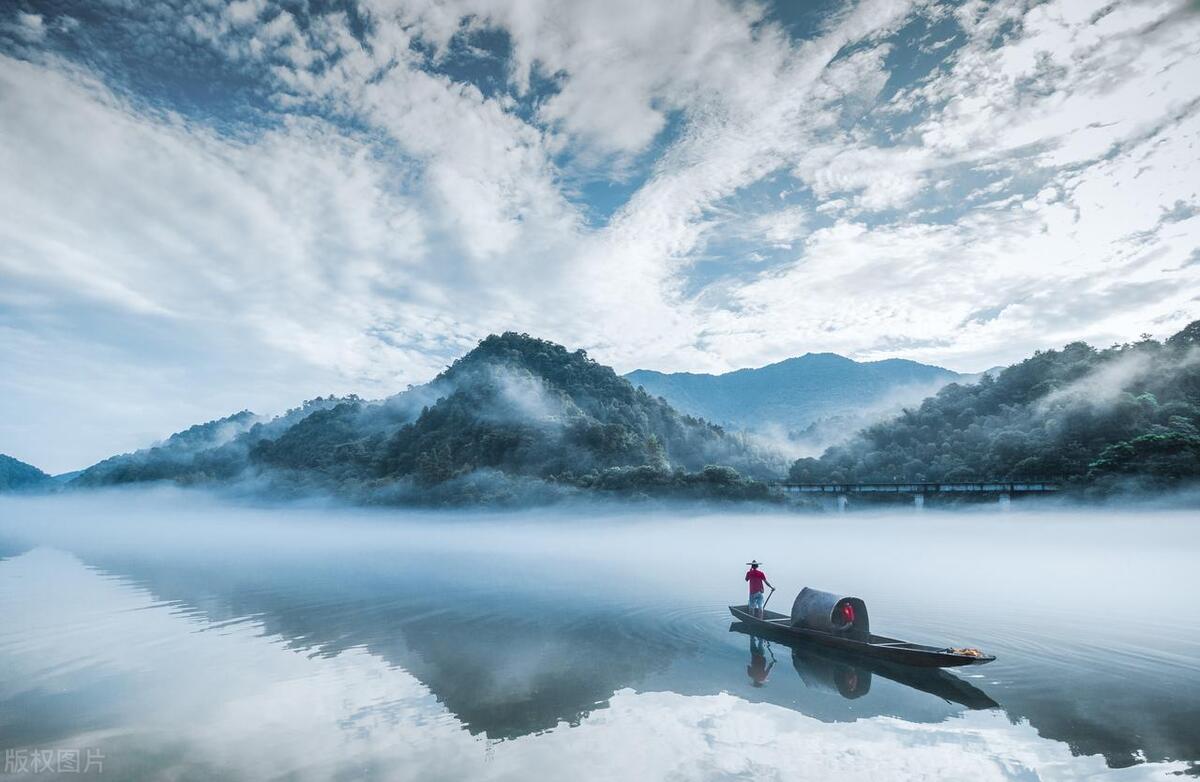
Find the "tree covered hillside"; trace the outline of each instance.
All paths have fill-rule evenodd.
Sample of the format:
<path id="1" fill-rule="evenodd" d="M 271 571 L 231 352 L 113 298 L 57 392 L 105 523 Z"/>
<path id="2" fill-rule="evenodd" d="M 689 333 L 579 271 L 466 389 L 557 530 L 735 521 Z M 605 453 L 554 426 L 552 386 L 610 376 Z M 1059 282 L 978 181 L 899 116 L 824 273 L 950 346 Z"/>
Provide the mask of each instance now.
<path id="1" fill-rule="evenodd" d="M 4 454 L 0 454 L 0 491 L 14 490 L 28 488 L 41 484 L 50 480 L 50 476 L 36 467 Z"/>
<path id="2" fill-rule="evenodd" d="M 511 499 L 589 489 L 733 497 L 766 496 L 766 485 L 753 479 L 780 474 L 785 466 L 711 424 L 678 413 L 669 404 L 638 389 L 583 353 L 518 333 L 490 336 L 428 384 L 375 403 L 353 398 L 315 400 L 274 420 L 264 421 L 247 412 L 195 427 L 149 450 L 109 459 L 84 472 L 74 485 L 100 485 L 164 479 L 187 484 L 251 483 L 276 493 L 318 489 L 368 502 L 461 502 Z"/>
<path id="3" fill-rule="evenodd" d="M 866 429 L 849 442 L 829 449 L 821 457 L 796 460 L 789 473 L 795 482 L 882 481 L 902 480 L 923 481 L 987 479 L 1057 479 L 1104 488 L 1175 484 L 1200 479 L 1200 324 L 1198 320 L 1163 343 L 1149 339 L 1101 350 L 1076 342 L 1060 350 L 1043 352 L 970 386 L 953 384 L 897 418 Z"/>
<path id="4" fill-rule="evenodd" d="M 168 480 L 184 483 L 200 483 L 236 479 L 244 473 L 251 443 L 272 435 L 277 436 L 313 412 L 334 406 L 342 401 L 332 397 L 314 399 L 268 422 L 247 410 L 229 416 L 193 426 L 148 449 L 108 458 L 85 470 L 70 482 L 73 487 L 102 486 Z"/>
<path id="5" fill-rule="evenodd" d="M 352 402 L 308 417 L 276 439 L 257 442 L 250 455 L 254 465 L 321 478 L 339 486 L 446 497 L 458 492 L 465 499 L 507 495 L 534 480 L 562 487 L 691 492 L 712 488 L 714 493 L 765 493 L 765 487 L 746 484 L 737 472 L 703 470 L 711 464 L 733 466 L 753 476 L 768 477 L 776 465 L 719 428 L 676 412 L 668 404 L 637 389 L 580 351 L 571 352 L 556 344 L 514 333 L 488 337 L 418 393 L 435 400 L 402 426 L 381 420 L 377 403 Z"/>

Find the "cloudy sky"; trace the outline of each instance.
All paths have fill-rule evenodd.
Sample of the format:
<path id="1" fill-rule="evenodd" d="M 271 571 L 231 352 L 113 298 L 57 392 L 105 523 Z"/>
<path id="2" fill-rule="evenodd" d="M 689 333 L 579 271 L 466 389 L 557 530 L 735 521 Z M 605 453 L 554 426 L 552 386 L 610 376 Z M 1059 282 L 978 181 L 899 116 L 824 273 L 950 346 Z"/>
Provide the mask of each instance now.
<path id="1" fill-rule="evenodd" d="M 1080 338 L 1102 344 L 1171 332 L 1200 314 L 1200 9 L 1195 0 L 931 2 L 920 0 L 795 0 L 791 2 L 471 0 L 239 0 L 17 2 L 0 12 L 0 449 L 52 471 L 69 470 L 243 407 L 269 414 L 321 393 L 384 395 L 427 379 L 489 332 L 516 329 L 581 348 L 618 369 L 721 371 L 814 351 L 836 351 L 862 360 L 898 356 L 974 371 Z"/>

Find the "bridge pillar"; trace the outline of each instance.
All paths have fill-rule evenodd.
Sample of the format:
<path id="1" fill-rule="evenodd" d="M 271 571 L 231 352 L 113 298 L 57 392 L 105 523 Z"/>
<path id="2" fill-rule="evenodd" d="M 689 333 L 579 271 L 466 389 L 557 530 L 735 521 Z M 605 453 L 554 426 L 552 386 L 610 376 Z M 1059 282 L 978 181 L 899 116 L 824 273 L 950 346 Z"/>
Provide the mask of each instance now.
<path id="1" fill-rule="evenodd" d="M 837 508 L 838 512 L 845 512 L 846 508 L 848 504 L 848 500 L 847 496 L 843 494 L 839 494 L 837 497 Z"/>
<path id="2" fill-rule="evenodd" d="M 925 498 L 924 494 L 917 493 L 913 495 L 913 500 L 914 508 L 918 510 L 924 509 Z"/>
<path id="3" fill-rule="evenodd" d="M 998 504 L 1002 510 L 1008 510 L 1010 506 L 1010 494 L 1007 492 L 1001 492 L 998 498 Z"/>

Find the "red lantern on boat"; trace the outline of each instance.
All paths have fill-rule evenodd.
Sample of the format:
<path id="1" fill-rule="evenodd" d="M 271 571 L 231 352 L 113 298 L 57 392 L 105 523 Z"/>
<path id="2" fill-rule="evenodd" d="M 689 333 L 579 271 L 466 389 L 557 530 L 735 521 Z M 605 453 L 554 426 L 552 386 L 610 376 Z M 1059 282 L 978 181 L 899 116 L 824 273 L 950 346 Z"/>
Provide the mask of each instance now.
<path id="1" fill-rule="evenodd" d="M 855 612 L 853 604 L 848 601 L 843 601 L 840 605 L 842 615 L 845 625 L 853 625 L 855 618 Z"/>

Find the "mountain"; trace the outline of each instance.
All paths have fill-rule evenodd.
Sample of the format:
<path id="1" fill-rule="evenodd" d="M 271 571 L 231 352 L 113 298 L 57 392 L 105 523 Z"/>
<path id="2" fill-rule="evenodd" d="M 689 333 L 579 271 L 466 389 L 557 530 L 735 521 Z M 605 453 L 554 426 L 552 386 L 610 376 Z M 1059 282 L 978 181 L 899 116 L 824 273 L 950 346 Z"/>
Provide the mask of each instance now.
<path id="1" fill-rule="evenodd" d="M 798 432 L 823 419 L 841 418 L 857 424 L 867 414 L 918 402 L 950 382 L 963 381 L 968 377 L 939 367 L 898 359 L 860 363 L 833 353 L 810 353 L 759 368 L 743 369 L 719 375 L 684 373 L 663 373 L 639 369 L 624 376 L 634 385 L 643 387 L 651 395 L 662 397 L 679 410 L 729 427 L 762 431 L 773 427 L 788 432 Z"/>
<path id="2" fill-rule="evenodd" d="M 327 409 L 345 401 L 356 401 L 356 396 L 344 400 L 332 397 L 312 400 L 273 419 L 265 420 L 247 410 L 225 417 L 190 427 L 147 449 L 106 459 L 80 472 L 67 483 L 75 487 L 104 486 L 164 480 L 169 480 L 184 484 L 229 481 L 239 478 L 245 472 L 250 445 L 262 439 L 280 435 L 293 425 L 314 412 Z"/>
<path id="3" fill-rule="evenodd" d="M 241 469 L 235 460 L 225 460 L 230 469 L 219 469 L 217 463 L 224 447 L 254 424 L 256 417 L 246 409 L 236 414 L 194 426 L 172 435 L 163 442 L 144 451 L 109 458 L 83 471 L 68 483 L 79 486 L 97 486 L 173 479 L 185 474 L 207 473 L 229 476 Z"/>
<path id="4" fill-rule="evenodd" d="M 638 389 L 585 354 L 522 334 L 490 335 L 431 382 L 378 402 L 351 397 L 314 400 L 269 421 L 247 411 L 188 429 L 147 450 L 108 459 L 84 471 L 69 485 L 79 487 L 165 480 L 188 485 L 231 485 L 279 494 L 326 492 L 361 502 L 404 503 L 521 502 L 592 491 L 726 497 L 767 496 L 767 486 L 759 480 L 780 475 L 787 465 L 717 427 L 676 411 L 669 404 Z"/>
<path id="5" fill-rule="evenodd" d="M 7 491 L 31 488 L 50 480 L 52 477 L 37 468 L 7 455 L 0 454 L 0 491 Z"/>
<path id="6" fill-rule="evenodd" d="M 1161 343 L 1151 339 L 1101 350 L 1080 342 L 1037 354 L 973 385 L 952 384 L 899 417 L 871 426 L 849 441 L 826 451 L 820 458 L 797 459 L 790 471 L 791 479 L 798 482 L 853 481 L 1011 479 L 1056 479 L 1095 491 L 1176 486 L 1200 480 L 1200 320 Z"/>

